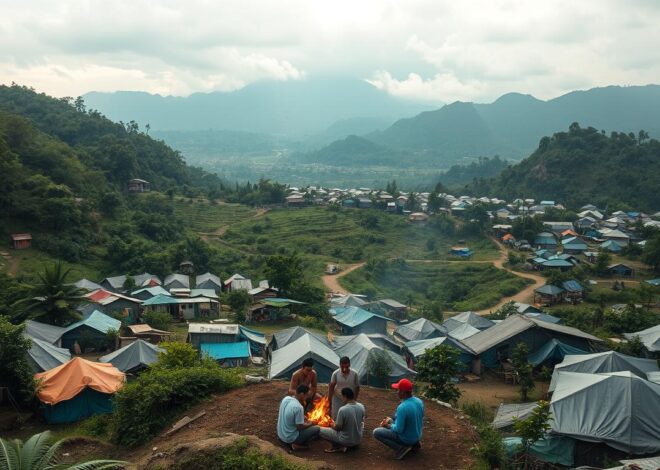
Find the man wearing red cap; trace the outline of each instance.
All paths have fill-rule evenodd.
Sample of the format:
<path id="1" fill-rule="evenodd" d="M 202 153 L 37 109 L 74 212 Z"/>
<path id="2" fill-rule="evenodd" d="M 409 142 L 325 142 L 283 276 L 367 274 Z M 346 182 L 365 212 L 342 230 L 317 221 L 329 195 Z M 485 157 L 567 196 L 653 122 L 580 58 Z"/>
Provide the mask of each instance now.
<path id="1" fill-rule="evenodd" d="M 401 379 L 399 382 L 392 384 L 392 388 L 398 390 L 398 395 L 401 400 L 393 418 L 388 417 L 382 420 L 380 424 L 373 432 L 373 436 L 382 443 L 395 450 L 395 458 L 399 460 L 403 459 L 412 449 L 420 448 L 420 441 L 423 429 L 424 406 L 423 402 L 418 398 L 413 396 L 413 383 L 407 379 Z"/>

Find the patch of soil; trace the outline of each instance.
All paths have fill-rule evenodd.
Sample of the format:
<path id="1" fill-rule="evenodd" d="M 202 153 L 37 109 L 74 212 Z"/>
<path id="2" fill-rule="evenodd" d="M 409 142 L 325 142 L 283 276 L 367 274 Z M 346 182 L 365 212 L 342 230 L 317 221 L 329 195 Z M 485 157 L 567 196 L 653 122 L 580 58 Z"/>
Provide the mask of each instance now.
<path id="1" fill-rule="evenodd" d="M 362 387 L 359 399 L 366 407 L 365 434 L 361 447 L 345 454 L 328 454 L 323 451 L 329 445 L 321 440 L 312 442 L 310 449 L 295 454 L 306 459 L 326 462 L 329 468 L 392 469 L 467 469 L 473 462 L 469 449 L 476 441 L 476 435 L 467 418 L 457 411 L 427 401 L 421 451 L 409 454 L 404 461 L 393 460 L 393 452 L 372 437 L 372 431 L 385 416 L 391 416 L 398 404 L 398 399 L 394 391 Z M 125 455 L 125 459 L 148 467 L 152 456 L 158 453 L 171 454 L 179 444 L 200 441 L 214 437 L 221 437 L 226 433 L 254 436 L 279 446 L 276 430 L 276 426 L 279 404 L 288 387 L 288 382 L 275 381 L 237 389 L 221 395 L 217 395 L 187 411 L 185 415 L 192 416 L 205 409 L 206 415 L 170 436 L 161 435 L 142 448 Z M 325 386 L 320 386 L 320 392 L 325 393 Z"/>

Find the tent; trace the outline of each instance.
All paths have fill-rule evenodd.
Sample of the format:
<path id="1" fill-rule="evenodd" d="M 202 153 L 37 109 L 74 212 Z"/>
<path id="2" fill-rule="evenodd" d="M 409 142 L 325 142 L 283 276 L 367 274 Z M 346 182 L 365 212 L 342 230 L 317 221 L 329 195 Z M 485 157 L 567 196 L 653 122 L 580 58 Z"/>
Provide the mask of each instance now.
<path id="1" fill-rule="evenodd" d="M 660 452 L 660 440 L 657 433 L 660 428 L 660 385 L 646 380 L 628 371 L 598 374 L 589 374 L 574 372 L 562 372 L 558 374 L 555 390 L 550 405 L 553 418 L 551 422 L 552 432 L 582 440 L 594 442 L 602 442 L 616 449 L 632 454 L 643 454 Z"/>
<path id="2" fill-rule="evenodd" d="M 553 338 L 538 350 L 528 356 L 528 361 L 535 367 L 539 366 L 543 364 L 554 366 L 556 364 L 562 362 L 567 355 L 587 355 L 588 352 L 569 345 Z"/>
<path id="3" fill-rule="evenodd" d="M 359 307 L 348 307 L 346 308 L 338 308 L 332 309 L 335 313 L 334 319 L 340 326 L 343 334 L 354 335 L 365 333 L 378 333 L 387 334 L 387 322 L 392 320 L 386 317 L 363 309 Z"/>
<path id="4" fill-rule="evenodd" d="M 325 346 L 330 347 L 330 343 L 325 336 L 318 334 L 299 326 L 294 326 L 274 333 L 268 345 L 269 352 L 271 352 L 281 348 L 295 341 L 301 337 L 307 335 L 311 335 L 323 343 Z"/>
<path id="5" fill-rule="evenodd" d="M 364 334 L 375 344 L 384 349 L 388 349 L 396 353 L 401 353 L 401 346 L 388 335 L 377 333 L 371 333 L 369 334 Z M 330 342 L 330 346 L 335 351 L 354 339 L 358 335 L 342 335 L 340 336 L 332 336 Z"/>
<path id="6" fill-rule="evenodd" d="M 480 330 L 469 324 L 465 323 L 449 331 L 448 335 L 453 338 L 461 341 L 470 337 L 480 332 Z"/>
<path id="7" fill-rule="evenodd" d="M 404 353 L 411 363 L 415 363 L 421 357 L 425 354 L 426 350 L 431 349 L 442 344 L 449 346 L 451 346 L 460 351 L 459 360 L 464 364 L 469 365 L 473 356 L 472 352 L 464 345 L 459 341 L 450 337 L 439 337 L 437 338 L 433 338 L 406 342 L 404 348 Z"/>
<path id="8" fill-rule="evenodd" d="M 335 351 L 339 357 L 346 356 L 350 358 L 351 362 L 351 368 L 357 372 L 360 379 L 360 383 L 380 387 L 388 386 L 388 384 L 396 382 L 403 378 L 408 378 L 412 379 L 416 376 L 416 372 L 408 368 L 406 363 L 401 356 L 386 349 L 381 348 L 371 341 L 366 334 L 360 334 L 340 348 Z M 390 372 L 387 381 L 377 378 L 370 374 L 369 367 L 370 360 L 379 354 L 384 355 L 388 360 L 390 364 Z"/>
<path id="9" fill-rule="evenodd" d="M 149 365 L 157 361 L 158 355 L 164 349 L 139 339 L 131 343 L 126 346 L 100 358 L 98 362 L 105 363 L 110 363 L 122 372 L 133 372 L 145 368 Z"/>
<path id="10" fill-rule="evenodd" d="M 624 333 L 624 337 L 629 340 L 633 339 L 636 336 L 638 336 L 644 345 L 646 349 L 650 352 L 660 352 L 660 324 L 655 326 L 638 332 L 630 333 Z"/>
<path id="11" fill-rule="evenodd" d="M 495 324 L 494 322 L 472 311 L 466 311 L 445 320 L 442 325 L 450 332 L 454 329 L 466 324 L 480 330 L 486 330 Z"/>
<path id="12" fill-rule="evenodd" d="M 113 407 L 111 398 L 114 393 L 124 386 L 125 374 L 111 364 L 97 363 L 76 357 L 66 363 L 45 372 L 36 374 L 35 378 L 40 381 L 41 385 L 37 393 L 39 399 L 42 403 L 45 418 L 48 423 L 64 423 L 73 422 L 97 414 L 112 412 Z"/>
<path id="13" fill-rule="evenodd" d="M 602 373 L 629 371 L 638 376 L 646 379 L 649 372 L 657 372 L 659 369 L 656 361 L 649 359 L 643 359 L 625 355 L 614 351 L 601 352 L 603 353 L 575 355 L 567 355 L 562 362 L 556 365 L 549 388 L 550 393 L 555 390 L 557 379 L 557 375 L 561 372 Z"/>
<path id="14" fill-rule="evenodd" d="M 31 346 L 28 352 L 28 359 L 32 366 L 35 372 L 40 372 L 55 368 L 65 363 L 71 359 L 71 355 L 68 349 L 59 348 L 48 342 L 43 340 L 25 335 L 31 342 Z"/>
<path id="15" fill-rule="evenodd" d="M 240 338 L 245 340 L 249 342 L 250 349 L 252 353 L 259 356 L 263 356 L 267 343 L 267 342 L 263 333 L 253 330 L 247 328 L 243 326 L 239 325 L 239 334 Z"/>
<path id="16" fill-rule="evenodd" d="M 545 437 L 533 443 L 530 447 L 529 451 L 531 455 L 544 462 L 562 465 L 568 467 L 572 467 L 574 463 L 574 458 L 576 441 L 568 437 L 553 435 L 546 435 Z M 509 459 L 519 453 L 522 443 L 522 438 L 518 437 L 505 437 L 503 441 Z"/>
<path id="17" fill-rule="evenodd" d="M 339 366 L 339 356 L 323 342 L 315 336 L 311 334 L 305 334 L 285 346 L 273 351 L 269 368 L 269 379 L 282 378 L 290 378 L 293 373 L 300 368 L 303 360 L 307 358 L 312 358 L 315 362 L 315 368 L 319 383 L 329 383 L 332 374 Z"/>
<path id="18" fill-rule="evenodd" d="M 61 338 L 67 328 L 42 323 L 31 320 L 27 320 L 25 323 L 25 334 L 29 335 L 32 338 L 36 338 L 42 340 L 59 347 L 61 344 Z"/>
<path id="19" fill-rule="evenodd" d="M 247 366 L 251 356 L 250 345 L 248 341 L 241 341 L 243 342 L 227 343 L 202 343 L 200 346 L 201 353 L 207 355 L 211 358 L 218 361 L 227 366 Z"/>
<path id="20" fill-rule="evenodd" d="M 330 299 L 330 305 L 333 307 L 350 307 L 354 306 L 357 307 L 361 307 L 365 305 L 367 301 L 360 297 L 352 294 L 347 294 L 349 295 L 336 296 Z"/>
<path id="21" fill-rule="evenodd" d="M 441 325 L 425 318 L 420 318 L 409 323 L 401 325 L 393 333 L 404 341 L 409 341 L 433 338 L 447 335 L 447 329 Z"/>
<path id="22" fill-rule="evenodd" d="M 498 429 L 503 429 L 512 428 L 514 424 L 514 419 L 526 419 L 538 406 L 537 402 L 528 403 L 500 404 L 492 424 L 493 428 Z"/>

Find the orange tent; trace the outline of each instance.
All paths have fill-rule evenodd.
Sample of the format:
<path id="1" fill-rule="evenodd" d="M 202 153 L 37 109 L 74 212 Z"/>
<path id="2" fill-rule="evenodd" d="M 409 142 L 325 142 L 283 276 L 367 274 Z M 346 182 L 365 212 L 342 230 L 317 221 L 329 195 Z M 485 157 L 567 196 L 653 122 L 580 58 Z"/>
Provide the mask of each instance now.
<path id="1" fill-rule="evenodd" d="M 564 230 L 561 234 L 562 237 L 569 236 L 578 236 L 578 234 L 574 231 L 570 229 Z"/>
<path id="2" fill-rule="evenodd" d="M 515 239 L 513 235 L 509 233 L 506 233 L 502 238 L 503 241 L 507 241 L 510 240 Z"/>
<path id="3" fill-rule="evenodd" d="M 113 394 L 124 386 L 125 374 L 109 363 L 99 363 L 86 360 L 77 356 L 62 365 L 45 372 L 36 374 L 35 378 L 40 381 L 38 396 L 41 402 L 52 405 L 74 398 L 86 388 L 92 389 L 102 393 Z"/>

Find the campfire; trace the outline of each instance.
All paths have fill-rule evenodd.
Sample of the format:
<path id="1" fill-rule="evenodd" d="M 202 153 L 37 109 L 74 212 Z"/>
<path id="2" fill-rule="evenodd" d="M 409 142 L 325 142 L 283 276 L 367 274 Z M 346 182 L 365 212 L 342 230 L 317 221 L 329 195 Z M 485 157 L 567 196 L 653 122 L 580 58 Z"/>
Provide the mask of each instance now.
<path id="1" fill-rule="evenodd" d="M 310 421 L 313 420 L 317 421 L 318 425 L 322 427 L 330 427 L 334 426 L 334 422 L 329 413 L 330 405 L 328 396 L 324 396 L 319 400 L 314 403 L 314 407 L 311 411 L 306 414 L 306 419 Z"/>

